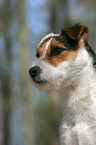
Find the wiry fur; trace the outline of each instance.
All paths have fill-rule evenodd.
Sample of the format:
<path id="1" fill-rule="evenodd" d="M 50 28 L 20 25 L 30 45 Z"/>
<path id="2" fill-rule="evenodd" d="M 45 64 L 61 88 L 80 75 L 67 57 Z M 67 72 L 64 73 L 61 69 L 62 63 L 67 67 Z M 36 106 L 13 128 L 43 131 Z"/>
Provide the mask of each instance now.
<path id="1" fill-rule="evenodd" d="M 63 97 L 64 99 L 64 115 L 61 127 L 60 128 L 60 137 L 61 145 L 96 145 L 96 87 L 96 74 L 95 69 L 93 66 L 93 59 L 89 52 L 85 49 L 86 45 L 82 45 L 82 46 L 75 60 L 71 61 L 66 61 L 62 63 L 57 67 L 55 67 L 50 64 L 43 61 L 41 56 L 36 62 L 33 63 L 32 67 L 35 66 L 39 66 L 42 71 L 40 75 L 40 80 L 42 80 L 46 82 L 45 84 L 38 84 L 31 80 L 33 84 L 41 90 L 43 90 L 58 89 Z"/>

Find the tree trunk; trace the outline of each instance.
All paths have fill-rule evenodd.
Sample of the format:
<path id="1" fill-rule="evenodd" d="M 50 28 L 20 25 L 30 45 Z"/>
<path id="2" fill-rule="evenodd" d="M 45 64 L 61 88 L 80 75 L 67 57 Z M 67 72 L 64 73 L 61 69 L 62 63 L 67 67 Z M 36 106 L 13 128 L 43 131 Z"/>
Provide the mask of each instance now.
<path id="1" fill-rule="evenodd" d="M 50 17 L 50 23 L 51 31 L 55 32 L 56 30 L 56 21 L 57 23 L 56 14 L 56 0 L 51 0 L 51 7 L 50 12 L 51 10 Z"/>
<path id="2" fill-rule="evenodd" d="M 1 80 L 2 84 L 2 91 L 3 105 L 3 109 L 2 107 L 3 113 L 3 132 L 4 130 L 3 137 L 3 145 L 10 145 L 8 143 L 10 139 L 10 122 L 11 108 L 10 99 L 11 101 L 11 95 L 10 84 L 10 80 L 8 76 L 4 76 L 4 78 L 3 76 Z"/>
<path id="3" fill-rule="evenodd" d="M 5 63 L 7 64 L 3 64 L 4 70 L 2 74 L 1 75 L 1 83 L 2 99 L 2 103 L 3 103 L 2 107 L 3 113 L 2 112 L 3 116 L 3 145 L 9 145 L 10 135 L 10 123 L 11 107 L 11 102 L 10 104 L 11 100 L 11 71 L 12 73 L 11 66 L 12 57 L 11 52 L 11 36 L 9 31 L 10 27 L 9 28 L 11 21 L 11 0 L 8 0 L 4 2 L 3 5 L 1 9 L 2 15 L 1 19 L 3 26 L 2 34 L 5 44 L 4 42 L 5 46 L 5 59 L 6 57 Z"/>
<path id="4" fill-rule="evenodd" d="M 27 47 L 28 47 L 27 43 L 28 45 L 28 31 L 26 21 L 26 0 L 21 0 L 20 3 L 20 27 L 21 25 L 20 33 L 21 49 L 20 47 L 21 51 L 21 59 L 23 68 L 22 72 L 23 88 L 23 92 L 22 92 L 24 99 L 24 103 L 26 107 L 25 106 L 26 110 L 26 117 L 25 121 L 26 125 L 26 129 L 25 132 L 27 140 L 27 145 L 35 144 L 33 142 L 34 138 L 33 140 L 32 125 L 33 121 L 32 116 L 33 114 L 32 109 L 33 111 L 32 106 L 32 91 L 30 96 L 30 89 L 29 89 L 30 87 L 28 81 L 29 81 L 28 79 L 28 75 L 29 57 Z"/>

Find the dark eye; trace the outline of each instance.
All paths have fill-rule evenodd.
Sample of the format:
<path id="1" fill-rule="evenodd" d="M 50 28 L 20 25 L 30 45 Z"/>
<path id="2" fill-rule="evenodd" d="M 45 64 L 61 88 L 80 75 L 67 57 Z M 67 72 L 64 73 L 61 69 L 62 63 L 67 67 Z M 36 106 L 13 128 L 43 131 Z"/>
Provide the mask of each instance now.
<path id="1" fill-rule="evenodd" d="M 36 57 L 39 58 L 40 57 L 39 53 L 36 53 Z"/>
<path id="2" fill-rule="evenodd" d="M 59 47 L 54 47 L 56 48 L 53 48 L 50 55 L 53 56 L 59 55 L 63 50 L 64 52 L 64 49 Z"/>

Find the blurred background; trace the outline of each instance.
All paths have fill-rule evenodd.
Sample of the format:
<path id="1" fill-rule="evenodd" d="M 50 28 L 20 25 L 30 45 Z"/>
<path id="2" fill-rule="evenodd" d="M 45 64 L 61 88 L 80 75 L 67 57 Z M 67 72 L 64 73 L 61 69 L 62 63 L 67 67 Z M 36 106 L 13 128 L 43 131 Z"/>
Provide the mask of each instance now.
<path id="1" fill-rule="evenodd" d="M 61 123 L 63 111 L 63 107 L 62 98 L 59 97 L 58 92 L 52 91 L 48 92 L 40 91 L 30 84 L 28 77 L 28 69 L 34 60 L 36 60 L 35 55 L 36 54 L 35 50 L 38 44 L 43 37 L 47 34 L 51 32 L 60 33 L 61 28 L 72 26 L 77 23 L 80 23 L 87 26 L 89 29 L 89 42 L 94 50 L 96 46 L 96 0 L 0 0 L 0 145 L 59 145 L 59 127 Z"/>

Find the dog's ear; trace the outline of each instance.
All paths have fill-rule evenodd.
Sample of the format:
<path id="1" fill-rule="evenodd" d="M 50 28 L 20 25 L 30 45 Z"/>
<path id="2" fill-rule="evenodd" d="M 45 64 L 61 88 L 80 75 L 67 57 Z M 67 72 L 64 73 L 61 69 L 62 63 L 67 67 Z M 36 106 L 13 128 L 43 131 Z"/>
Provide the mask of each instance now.
<path id="1" fill-rule="evenodd" d="M 77 40 L 78 39 L 79 41 L 82 37 L 85 41 L 87 39 L 89 32 L 87 27 L 85 26 L 74 26 L 76 27 L 67 28 L 63 30 L 61 30 L 61 35 L 63 35 L 68 38 L 70 39 Z"/>

